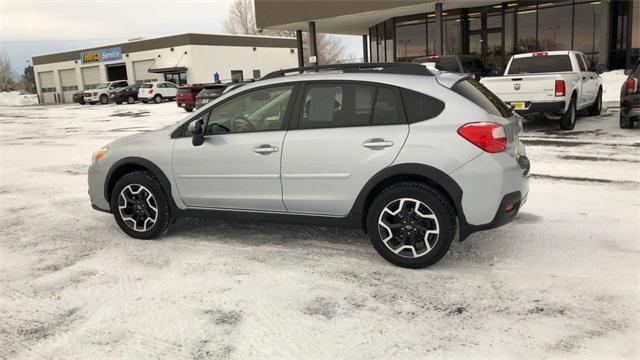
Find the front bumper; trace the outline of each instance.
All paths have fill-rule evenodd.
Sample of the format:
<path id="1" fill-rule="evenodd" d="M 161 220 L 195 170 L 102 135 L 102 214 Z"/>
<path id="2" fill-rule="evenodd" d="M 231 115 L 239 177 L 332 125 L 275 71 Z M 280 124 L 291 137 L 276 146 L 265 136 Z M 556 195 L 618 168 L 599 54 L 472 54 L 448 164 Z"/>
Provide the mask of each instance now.
<path id="1" fill-rule="evenodd" d="M 525 107 L 522 109 L 515 109 L 516 112 L 521 115 L 526 115 L 543 113 L 552 114 L 557 114 L 559 115 L 564 113 L 566 104 L 565 101 L 550 101 L 548 102 L 524 102 Z M 510 102 L 511 105 L 518 102 Z"/>
<path id="2" fill-rule="evenodd" d="M 110 206 L 109 202 L 105 199 L 104 188 L 105 190 L 106 173 L 100 168 L 99 164 L 95 163 L 89 167 L 88 172 L 88 192 L 92 208 L 101 211 L 107 212 L 111 212 Z"/>

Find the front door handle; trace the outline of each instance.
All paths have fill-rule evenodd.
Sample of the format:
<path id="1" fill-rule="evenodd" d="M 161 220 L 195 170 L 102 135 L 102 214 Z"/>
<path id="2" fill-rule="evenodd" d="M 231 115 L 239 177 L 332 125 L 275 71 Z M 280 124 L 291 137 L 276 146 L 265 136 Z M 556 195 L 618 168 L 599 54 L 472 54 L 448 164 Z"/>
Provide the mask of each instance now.
<path id="1" fill-rule="evenodd" d="M 364 142 L 362 146 L 369 148 L 376 149 L 393 146 L 393 143 L 394 142 L 379 138 L 374 138 L 376 139 L 371 139 Z"/>
<path id="2" fill-rule="evenodd" d="M 272 147 L 271 145 L 265 144 L 263 145 L 261 145 L 253 149 L 254 152 L 262 155 L 266 155 L 279 151 L 279 148 L 277 147 Z"/>

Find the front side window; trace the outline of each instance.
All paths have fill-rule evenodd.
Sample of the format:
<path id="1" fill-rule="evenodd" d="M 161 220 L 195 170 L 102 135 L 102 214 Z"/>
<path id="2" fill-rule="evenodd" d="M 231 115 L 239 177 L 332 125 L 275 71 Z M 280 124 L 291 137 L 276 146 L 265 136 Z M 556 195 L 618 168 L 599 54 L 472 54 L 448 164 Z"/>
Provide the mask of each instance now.
<path id="1" fill-rule="evenodd" d="M 390 88 L 356 84 L 312 84 L 306 86 L 305 90 L 303 106 L 299 127 L 303 129 L 310 129 L 327 128 L 399 124 L 401 120 L 394 90 Z"/>
<path id="2" fill-rule="evenodd" d="M 206 128 L 205 135 L 251 132 L 261 131 L 278 130 L 282 129 L 285 115 L 293 89 L 293 85 L 257 89 L 247 92 L 231 99 L 214 108 L 209 117 Z"/>

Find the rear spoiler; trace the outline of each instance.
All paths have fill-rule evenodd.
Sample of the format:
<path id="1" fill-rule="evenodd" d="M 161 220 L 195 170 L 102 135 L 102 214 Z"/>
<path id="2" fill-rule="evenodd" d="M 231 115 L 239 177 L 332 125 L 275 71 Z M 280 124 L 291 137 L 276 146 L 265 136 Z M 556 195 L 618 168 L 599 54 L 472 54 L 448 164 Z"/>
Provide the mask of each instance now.
<path id="1" fill-rule="evenodd" d="M 436 75 L 436 81 L 441 85 L 445 87 L 450 89 L 456 84 L 469 78 L 467 74 L 457 73 L 445 72 Z"/>

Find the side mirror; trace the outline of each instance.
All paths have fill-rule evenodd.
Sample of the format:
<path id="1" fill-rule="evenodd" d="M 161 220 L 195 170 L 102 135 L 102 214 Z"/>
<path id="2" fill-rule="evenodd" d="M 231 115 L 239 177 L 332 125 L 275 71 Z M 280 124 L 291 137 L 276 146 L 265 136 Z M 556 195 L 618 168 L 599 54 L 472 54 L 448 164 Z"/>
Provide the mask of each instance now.
<path id="1" fill-rule="evenodd" d="M 597 74 L 601 74 L 605 72 L 606 71 L 606 67 L 605 64 L 597 64 L 595 67 L 595 71 Z"/>
<path id="2" fill-rule="evenodd" d="M 205 129 L 204 124 L 204 120 L 201 118 L 191 122 L 188 126 L 188 130 L 192 137 L 192 142 L 193 146 L 199 146 L 203 144 L 205 139 L 204 136 Z"/>
<path id="3" fill-rule="evenodd" d="M 624 71 L 624 75 L 628 76 L 631 75 L 632 71 L 632 69 L 628 69 Z"/>

